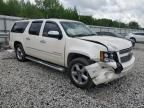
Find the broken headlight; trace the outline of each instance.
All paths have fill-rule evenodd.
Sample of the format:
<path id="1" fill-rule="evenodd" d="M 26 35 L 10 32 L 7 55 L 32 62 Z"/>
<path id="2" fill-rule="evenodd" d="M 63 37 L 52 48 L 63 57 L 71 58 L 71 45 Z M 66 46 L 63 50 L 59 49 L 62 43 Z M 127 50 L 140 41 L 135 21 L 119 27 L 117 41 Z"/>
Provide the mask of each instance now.
<path id="1" fill-rule="evenodd" d="M 100 61 L 103 62 L 108 62 L 113 61 L 115 57 L 115 53 L 113 52 L 108 51 L 110 52 L 102 51 L 100 51 Z"/>

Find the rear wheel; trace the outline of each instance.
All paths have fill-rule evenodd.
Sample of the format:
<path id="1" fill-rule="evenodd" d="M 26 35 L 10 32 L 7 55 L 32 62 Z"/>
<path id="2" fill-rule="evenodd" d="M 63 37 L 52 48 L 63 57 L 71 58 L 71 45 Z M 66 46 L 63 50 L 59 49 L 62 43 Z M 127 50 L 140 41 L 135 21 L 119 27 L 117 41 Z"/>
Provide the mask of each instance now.
<path id="1" fill-rule="evenodd" d="M 16 45 L 15 50 L 17 60 L 23 62 L 26 60 L 25 57 L 25 53 L 23 48 L 21 44 L 17 44 L 19 45 Z"/>
<path id="2" fill-rule="evenodd" d="M 69 72 L 70 78 L 73 84 L 80 88 L 84 89 L 88 89 L 89 88 L 93 85 L 92 79 L 90 77 L 88 72 L 86 71 L 85 66 L 86 66 L 90 64 L 89 60 L 85 58 L 77 58 L 73 60 L 72 60 L 69 65 Z"/>

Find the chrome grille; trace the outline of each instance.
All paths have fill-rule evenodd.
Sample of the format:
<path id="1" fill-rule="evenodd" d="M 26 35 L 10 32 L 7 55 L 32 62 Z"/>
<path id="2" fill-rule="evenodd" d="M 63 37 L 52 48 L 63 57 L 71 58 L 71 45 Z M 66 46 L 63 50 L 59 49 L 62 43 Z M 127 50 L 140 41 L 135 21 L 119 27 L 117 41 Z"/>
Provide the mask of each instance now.
<path id="1" fill-rule="evenodd" d="M 119 51 L 120 55 L 121 54 L 127 53 L 132 51 L 132 47 L 125 49 Z"/>
<path id="2" fill-rule="evenodd" d="M 125 49 L 119 51 L 121 63 L 124 63 L 130 61 L 133 55 L 132 51 L 132 47 Z"/>
<path id="3" fill-rule="evenodd" d="M 131 53 L 126 56 L 122 57 L 121 58 L 121 62 L 124 63 L 129 61 L 130 60 L 131 60 L 133 54 Z"/>

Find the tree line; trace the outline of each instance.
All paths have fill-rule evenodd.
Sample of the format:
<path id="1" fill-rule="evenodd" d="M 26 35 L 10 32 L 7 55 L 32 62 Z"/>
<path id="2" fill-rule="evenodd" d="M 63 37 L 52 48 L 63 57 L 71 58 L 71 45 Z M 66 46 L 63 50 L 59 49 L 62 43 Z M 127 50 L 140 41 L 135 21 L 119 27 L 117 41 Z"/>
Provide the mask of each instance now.
<path id="1" fill-rule="evenodd" d="M 58 1 L 60 0 L 35 0 L 35 3 L 31 3 L 30 1 L 25 2 L 24 0 L 9 0 L 3 1 L 5 0 L 0 0 L 0 14 L 4 15 L 13 16 L 28 18 L 60 18 L 65 19 L 78 20 L 83 22 L 89 25 L 104 26 L 108 27 L 112 27 L 129 28 L 136 29 L 140 28 L 139 24 L 137 22 L 133 21 L 127 24 L 122 22 L 116 21 L 114 21 L 110 19 L 104 19 L 106 18 L 100 19 L 94 18 L 91 16 L 87 16 L 79 15 L 76 7 L 72 8 L 64 8 L 64 6 Z"/>

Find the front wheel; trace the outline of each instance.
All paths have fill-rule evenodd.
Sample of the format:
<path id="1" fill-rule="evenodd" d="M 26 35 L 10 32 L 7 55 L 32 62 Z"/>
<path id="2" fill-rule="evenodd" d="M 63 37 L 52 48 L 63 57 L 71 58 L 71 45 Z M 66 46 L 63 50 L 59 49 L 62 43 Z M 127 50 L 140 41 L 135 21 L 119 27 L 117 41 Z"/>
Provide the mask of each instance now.
<path id="1" fill-rule="evenodd" d="M 73 84 L 80 88 L 85 89 L 86 89 L 90 88 L 93 84 L 92 79 L 90 77 L 88 72 L 86 71 L 85 66 L 89 65 L 90 63 L 88 59 L 84 58 L 77 58 L 73 60 L 72 60 L 69 65 L 69 75 L 71 80 Z"/>

